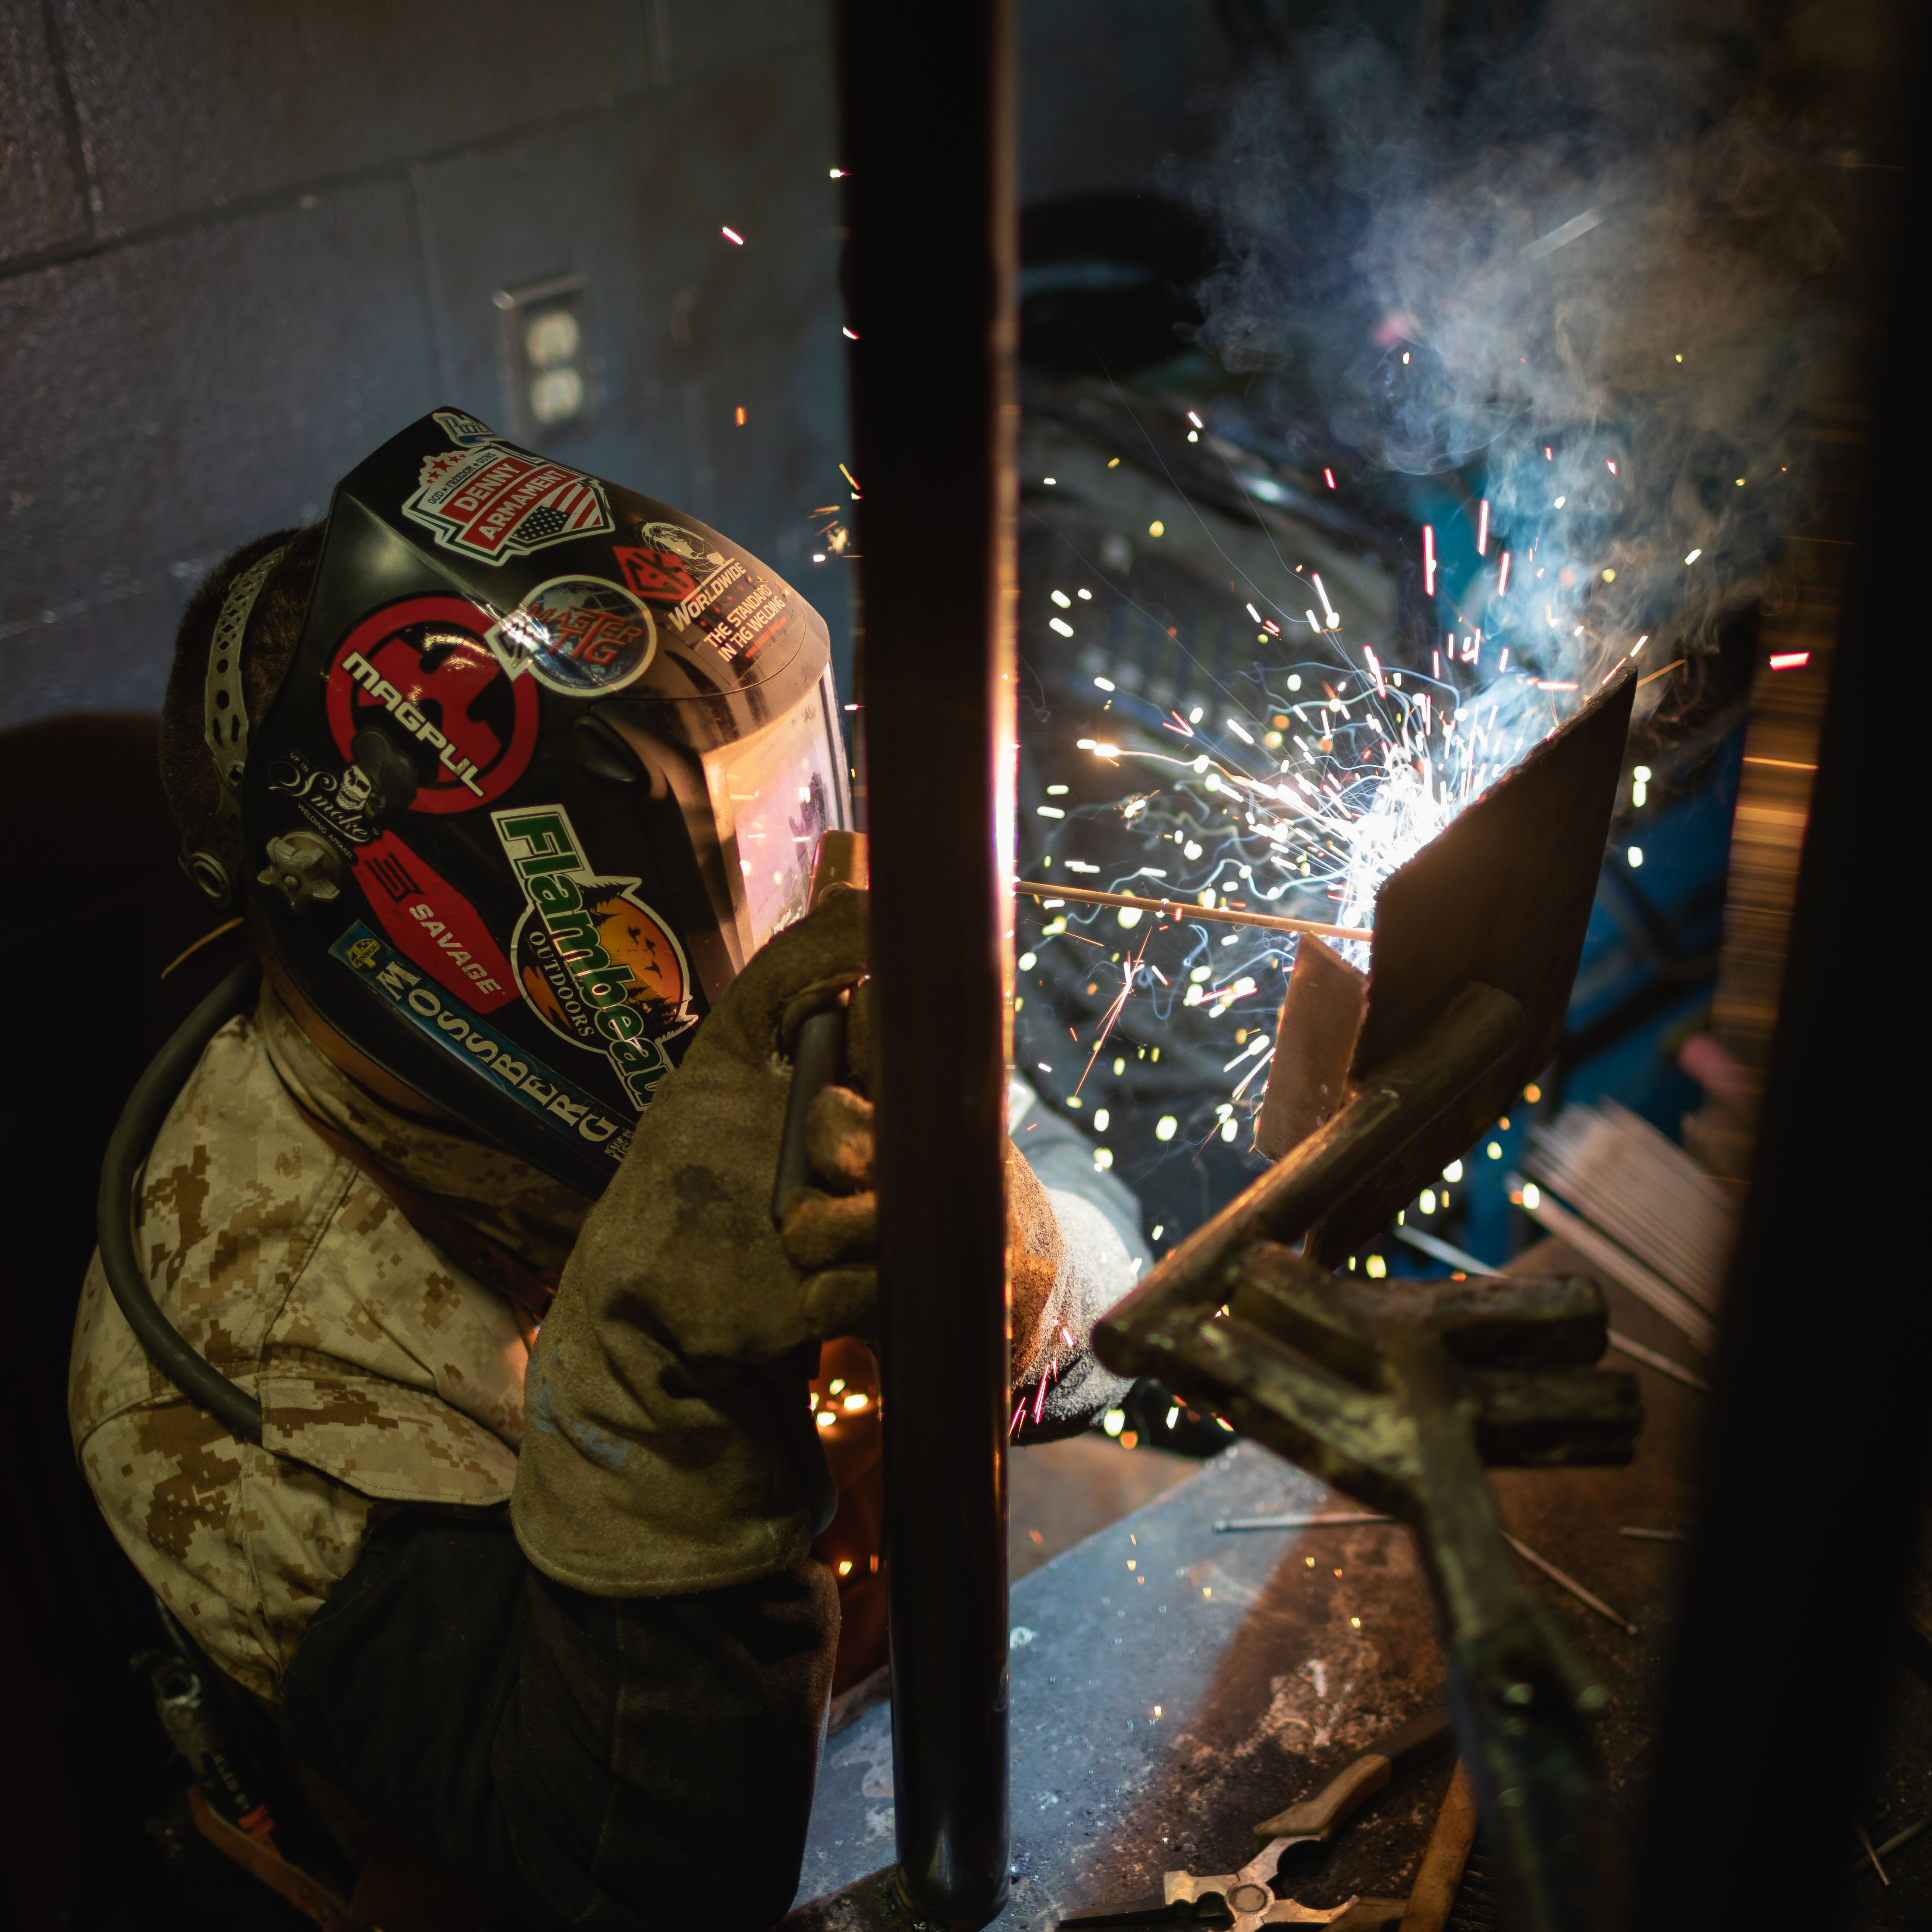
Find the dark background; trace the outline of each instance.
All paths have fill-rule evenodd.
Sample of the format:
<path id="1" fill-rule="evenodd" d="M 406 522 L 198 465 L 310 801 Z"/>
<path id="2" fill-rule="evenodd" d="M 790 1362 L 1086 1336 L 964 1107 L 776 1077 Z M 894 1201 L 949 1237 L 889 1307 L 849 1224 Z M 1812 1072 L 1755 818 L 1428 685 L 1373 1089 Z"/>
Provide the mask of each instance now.
<path id="1" fill-rule="evenodd" d="M 0 746 L 0 807 L 16 830 L 0 880 L 14 928 L 2 996 L 16 1027 L 0 1196 L 0 1300 L 9 1321 L 14 1522 L 0 1569 L 0 1640 L 14 1671 L 0 1754 L 0 1924 L 10 1896 L 22 1924 L 264 1924 L 259 1900 L 170 1891 L 143 1822 L 181 1780 L 126 1656 L 152 1639 L 142 1594 L 75 1474 L 62 1412 L 66 1336 L 88 1249 L 101 1144 L 129 1084 L 176 1020 L 237 956 L 213 946 L 164 982 L 160 969 L 214 920 L 176 872 L 147 728 L 122 715 L 158 706 L 176 618 L 195 582 L 227 550 L 266 530 L 320 515 L 336 479 L 401 425 L 447 402 L 507 429 L 494 294 L 561 273 L 586 276 L 599 391 L 595 430 L 539 447 L 692 512 L 766 559 L 822 610 L 849 691 L 851 616 L 843 562 L 812 563 L 815 509 L 849 500 L 830 0 L 582 0 L 552 8 L 388 0 L 0 0 L 0 729 L 40 726 Z M 1226 95 L 1294 28 L 1340 14 L 1400 46 L 1421 89 L 1455 93 L 1470 62 L 1540 14 L 1510 0 L 1395 0 L 1355 8 L 1267 0 L 1036 0 L 1024 8 L 1020 63 L 1029 422 L 1106 375 L 1122 420 L 1091 440 L 1126 472 L 1180 475 L 1184 406 L 1237 440 L 1238 389 L 1175 334 L 1194 235 L 1128 196 L 1158 186 L 1184 199 L 1188 165 L 1210 148 Z M 1765 694 L 1754 611 L 1740 611 L 1671 740 L 1633 747 L 1658 773 L 1645 807 L 1624 788 L 1551 1100 L 1618 1096 L 1671 1132 L 1698 1099 L 1676 1050 L 1711 1018 L 1747 711 Z M 1076 1124 L 1111 1103 L 1118 1174 L 1139 1190 L 1162 1247 L 1248 1178 L 1245 1149 L 1207 1140 L 1232 1048 L 1204 1034 L 1171 1092 L 1101 1071 Z M 1884 64 L 1879 7 L 1687 0 L 1659 10 L 1696 57 L 1745 73 L 1774 67 L 1848 96 Z M 1066 746 L 1096 725 L 1092 681 L 1142 650 L 1120 626 L 1094 661 L 1054 641 L 1037 484 L 1022 530 L 1024 822 L 1048 778 L 1080 782 Z M 1526 1109 L 1442 1232 L 1494 1262 L 1532 1232 L 1508 1196 Z M 1114 587 L 1164 613 L 1154 642 L 1219 610 L 1217 583 L 1157 582 L 1142 560 Z M 1022 1030 L 1090 1018 L 1079 974 L 1027 982 Z M 1145 291 L 1082 282 L 1091 263 L 1149 268 Z M 65 964 L 25 942 L 60 916 Z M 1190 1131 L 1157 1144 L 1153 1122 L 1172 1111 Z M 1288 460 L 1261 436 L 1244 445 L 1258 466 Z M 1898 170 L 1848 157 L 1876 188 Z M 1040 1081 L 1048 1108 L 1069 1107 L 1060 1082 Z"/>

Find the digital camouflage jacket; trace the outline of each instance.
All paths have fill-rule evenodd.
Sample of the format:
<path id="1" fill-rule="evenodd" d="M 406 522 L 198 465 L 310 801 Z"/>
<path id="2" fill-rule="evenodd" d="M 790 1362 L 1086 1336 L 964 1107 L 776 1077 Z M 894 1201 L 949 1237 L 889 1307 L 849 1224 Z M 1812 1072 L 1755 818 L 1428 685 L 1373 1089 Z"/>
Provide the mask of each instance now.
<path id="1" fill-rule="evenodd" d="M 154 1143 L 136 1204 L 136 1243 L 157 1303 L 188 1341 L 263 1406 L 262 1445 L 240 1441 L 184 1397 L 150 1362 L 111 1296 L 97 1255 L 82 1294 L 71 1360 L 68 1414 L 77 1454 L 110 1526 L 131 1562 L 198 1642 L 244 1686 L 272 1700 L 310 1619 L 352 1567 L 382 1515 L 396 1505 L 491 1506 L 509 1498 L 523 1430 L 526 1349 L 510 1305 L 453 1264 L 414 1229 L 376 1186 L 312 1131 L 296 1102 L 369 1150 L 380 1164 L 541 1268 L 562 1262 L 589 1203 L 494 1147 L 385 1109 L 326 1060 L 267 988 L 254 1015 L 234 1019 L 213 1039 Z"/>
<path id="2" fill-rule="evenodd" d="M 262 1444 L 242 1442 L 188 1400 L 150 1362 L 110 1293 L 97 1256 L 82 1292 L 71 1360 L 68 1415 L 79 1459 L 114 1534 L 136 1568 L 210 1656 L 248 1689 L 278 1704 L 285 1672 L 311 1622 L 387 1516 L 409 1505 L 488 1510 L 511 1498 L 524 1426 L 525 1348 L 512 1308 L 420 1234 L 377 1185 L 315 1133 L 303 1108 L 368 1150 L 379 1165 L 541 1270 L 562 1266 L 591 1204 L 513 1156 L 456 1130 L 406 1118 L 374 1100 L 325 1058 L 269 989 L 255 1010 L 216 1034 L 154 1140 L 136 1206 L 135 1242 L 156 1302 L 190 1345 L 262 1404 Z M 1087 1346 L 1092 1322 L 1132 1283 L 1132 1201 L 1094 1192 L 1110 1182 L 1062 1123 L 1065 1175 L 1039 1162 L 1062 1238 L 1062 1256 L 1033 1360 L 1016 1380 L 1021 1436 L 1068 1432 L 1125 1390 Z M 659 1467 L 666 1485 L 705 1480 L 670 1455 Z"/>

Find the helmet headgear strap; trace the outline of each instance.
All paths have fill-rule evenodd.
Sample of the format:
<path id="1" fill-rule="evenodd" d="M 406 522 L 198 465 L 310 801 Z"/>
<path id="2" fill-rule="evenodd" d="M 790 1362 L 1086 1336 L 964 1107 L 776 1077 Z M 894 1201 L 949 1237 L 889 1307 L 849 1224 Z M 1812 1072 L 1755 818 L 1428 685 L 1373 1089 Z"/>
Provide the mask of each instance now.
<path id="1" fill-rule="evenodd" d="M 218 806 L 195 849 L 183 852 L 183 868 L 218 910 L 228 908 L 236 898 L 242 860 L 241 791 L 249 747 L 249 724 L 242 671 L 246 627 L 255 604 L 269 575 L 286 553 L 283 545 L 259 558 L 231 586 L 224 600 L 209 646 L 205 686 L 205 739 L 214 766 L 218 788 Z"/>

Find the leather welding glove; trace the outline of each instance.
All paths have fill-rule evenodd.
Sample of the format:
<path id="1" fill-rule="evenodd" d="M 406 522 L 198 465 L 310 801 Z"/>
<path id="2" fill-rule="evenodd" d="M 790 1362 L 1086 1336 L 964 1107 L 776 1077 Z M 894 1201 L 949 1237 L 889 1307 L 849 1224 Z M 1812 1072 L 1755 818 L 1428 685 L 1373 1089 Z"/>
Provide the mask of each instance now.
<path id="1" fill-rule="evenodd" d="M 780 1235 L 770 1208 L 792 1074 L 785 1055 L 805 1018 L 848 998 L 848 1063 L 855 1084 L 869 1075 L 869 1005 L 863 985 L 866 898 L 845 890 L 762 949 L 705 1021 L 682 1065 L 662 1081 L 613 1184 L 589 1214 L 532 1356 L 526 1384 L 526 1426 L 512 1518 L 526 1556 L 548 1576 L 590 1594 L 621 1596 L 675 1594 L 744 1582 L 799 1561 L 834 1501 L 804 1389 L 820 1341 L 840 1334 L 877 1335 L 872 1108 L 856 1084 L 818 1095 L 808 1117 L 808 1154 L 824 1186 L 794 1190 Z M 1077 1352 L 1085 1334 L 1054 1207 L 1025 1161 L 1007 1144 L 1015 1379 Z"/>
<path id="2" fill-rule="evenodd" d="M 664 1078 L 639 1123 L 619 1173 L 586 1220 L 532 1354 L 525 1386 L 526 1425 L 512 1514 L 524 1553 L 547 1576 L 590 1594 L 620 1596 L 676 1594 L 745 1582 L 800 1561 L 831 1497 L 804 1390 L 820 1340 L 870 1312 L 850 1282 L 814 1299 L 812 1272 L 793 1262 L 771 1220 L 770 1203 L 792 1074 L 784 1052 L 804 1018 L 846 998 L 865 973 L 867 896 L 842 890 L 760 950 L 705 1020 L 682 1064 Z"/>
<path id="3" fill-rule="evenodd" d="M 826 1184 L 856 1190 L 838 1193 L 809 1186 L 795 1189 L 782 1204 L 783 1246 L 794 1264 L 809 1275 L 806 1294 L 808 1317 L 827 1334 L 848 1334 L 874 1342 L 878 1340 L 873 1107 L 862 1095 L 848 1088 L 832 1087 L 815 1096 L 808 1112 L 806 1146 L 810 1163 Z M 1017 1383 L 1040 1352 L 1042 1327 L 1061 1262 L 1062 1243 L 1053 1208 L 1023 1156 L 1009 1141 L 1006 1144 L 1011 1316 L 1010 1373 Z M 866 1018 L 862 988 L 854 1000 L 853 1034 L 861 1034 Z M 854 1059 L 866 1063 L 862 1043 Z"/>

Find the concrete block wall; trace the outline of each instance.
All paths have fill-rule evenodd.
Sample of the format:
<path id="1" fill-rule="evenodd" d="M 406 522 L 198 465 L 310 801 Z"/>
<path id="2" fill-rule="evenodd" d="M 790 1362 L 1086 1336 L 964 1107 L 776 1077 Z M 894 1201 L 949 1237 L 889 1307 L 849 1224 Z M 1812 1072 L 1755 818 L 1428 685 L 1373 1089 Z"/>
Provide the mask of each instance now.
<path id="1" fill-rule="evenodd" d="M 455 9 L 422 0 L 0 0 L 0 728 L 68 710 L 158 706 L 175 622 L 189 590 L 216 559 L 254 534 L 320 515 L 334 482 L 380 440 L 431 406 L 452 402 L 507 429 L 492 295 L 560 271 L 589 275 L 604 399 L 595 432 L 551 446 L 566 460 L 645 490 L 723 527 L 788 576 L 826 616 L 844 678 L 850 666 L 845 567 L 810 563 L 810 510 L 844 500 L 845 430 L 831 0 L 578 0 L 552 8 L 478 0 Z M 1144 184 L 1212 139 L 1214 103 L 1238 64 L 1212 0 L 1034 0 L 1022 8 L 1022 176 L 1028 200 Z"/>
<path id="2" fill-rule="evenodd" d="M 827 0 L 579 0 L 557 8 L 476 0 L 459 10 L 393 0 L 0 0 L 0 726 L 71 710 L 152 709 L 159 703 L 174 622 L 192 584 L 227 549 L 262 530 L 320 515 L 336 481 L 388 434 L 445 401 L 504 424 L 493 293 L 562 270 L 589 275 L 604 404 L 596 430 L 556 446 L 558 455 L 691 509 L 762 554 L 818 603 L 843 646 L 847 611 L 842 566 L 810 564 L 808 511 L 844 499 L 844 430 L 831 20 Z"/>

